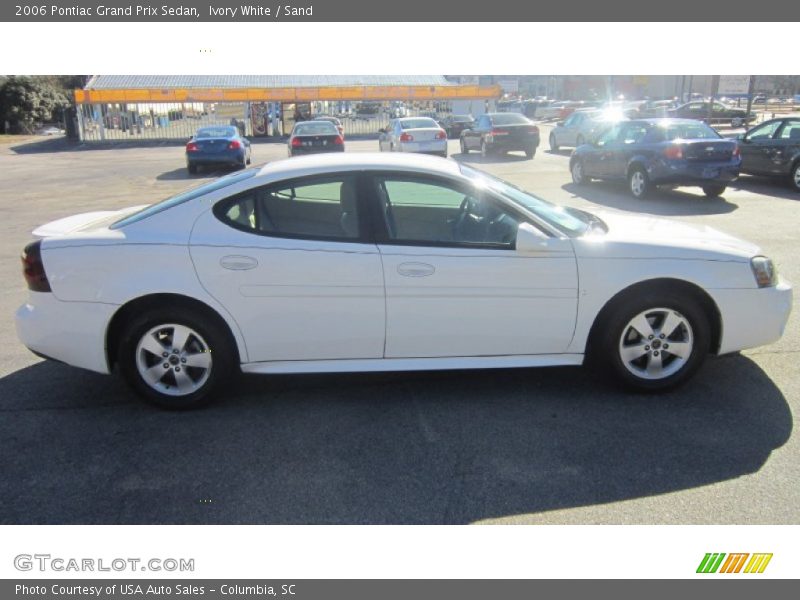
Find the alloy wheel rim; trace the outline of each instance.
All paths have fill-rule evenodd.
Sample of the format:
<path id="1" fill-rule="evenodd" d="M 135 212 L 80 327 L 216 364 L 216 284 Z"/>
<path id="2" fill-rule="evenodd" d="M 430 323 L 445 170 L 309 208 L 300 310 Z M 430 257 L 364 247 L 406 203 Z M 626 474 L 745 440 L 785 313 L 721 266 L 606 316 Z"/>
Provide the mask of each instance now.
<path id="1" fill-rule="evenodd" d="M 573 166 L 572 173 L 573 179 L 575 183 L 580 183 L 583 181 L 582 166 L 581 161 L 576 161 Z"/>
<path id="2" fill-rule="evenodd" d="M 800 189 L 800 165 L 799 165 L 794 169 L 793 178 L 794 184 L 796 188 Z"/>
<path id="3" fill-rule="evenodd" d="M 693 331 L 688 319 L 673 309 L 661 307 L 644 310 L 633 317 L 623 329 L 618 346 L 620 360 L 627 370 L 638 378 L 650 380 L 666 379 L 681 370 L 688 361 L 692 353 L 694 342 Z"/>
<path id="4" fill-rule="evenodd" d="M 639 196 L 643 193 L 645 185 L 644 175 L 639 171 L 635 171 L 631 178 L 631 189 L 635 196 Z"/>
<path id="5" fill-rule="evenodd" d="M 155 326 L 145 333 L 140 339 L 136 349 L 136 367 L 143 381 L 151 388 L 160 393 L 171 396 L 186 396 L 201 388 L 210 376 L 213 363 L 209 347 L 203 337 L 195 330 L 185 325 L 169 323 Z"/>

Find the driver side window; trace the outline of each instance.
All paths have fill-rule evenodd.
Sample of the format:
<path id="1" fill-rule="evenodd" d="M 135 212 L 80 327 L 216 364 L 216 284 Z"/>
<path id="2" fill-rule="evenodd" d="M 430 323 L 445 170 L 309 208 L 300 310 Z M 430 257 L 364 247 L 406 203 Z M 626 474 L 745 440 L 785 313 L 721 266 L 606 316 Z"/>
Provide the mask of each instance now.
<path id="1" fill-rule="evenodd" d="M 752 130 L 747 134 L 746 139 L 751 141 L 771 139 L 780 126 L 782 121 L 775 121 L 763 125 Z"/>
<path id="2" fill-rule="evenodd" d="M 514 247 L 519 220 L 479 193 L 465 193 L 442 183 L 402 178 L 382 178 L 377 181 L 378 191 L 383 200 L 386 228 L 390 240 L 402 243 L 420 245 L 473 246 Z"/>

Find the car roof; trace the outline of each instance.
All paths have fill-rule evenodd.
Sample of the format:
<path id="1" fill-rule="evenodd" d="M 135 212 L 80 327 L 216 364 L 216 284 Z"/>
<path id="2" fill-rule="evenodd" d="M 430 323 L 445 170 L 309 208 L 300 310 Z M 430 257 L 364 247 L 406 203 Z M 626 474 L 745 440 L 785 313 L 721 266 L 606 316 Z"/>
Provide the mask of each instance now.
<path id="1" fill-rule="evenodd" d="M 427 173 L 452 177 L 462 174 L 458 164 L 455 160 L 412 153 L 324 153 L 290 158 L 268 163 L 261 168 L 257 176 L 271 179 L 287 178 L 347 170 L 378 170 L 423 171 Z"/>

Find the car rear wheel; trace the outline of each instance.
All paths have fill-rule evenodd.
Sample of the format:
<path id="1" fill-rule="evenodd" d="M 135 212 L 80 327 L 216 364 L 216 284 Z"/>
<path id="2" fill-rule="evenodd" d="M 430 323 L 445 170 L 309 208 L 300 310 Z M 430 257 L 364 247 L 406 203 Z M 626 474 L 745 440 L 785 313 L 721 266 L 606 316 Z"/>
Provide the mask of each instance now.
<path id="1" fill-rule="evenodd" d="M 549 142 L 550 148 L 552 152 L 558 152 L 559 150 L 559 146 L 557 142 L 556 137 L 554 133 L 551 133 L 549 137 Z"/>
<path id="2" fill-rule="evenodd" d="M 736 128 L 740 127 L 743 125 L 744 121 L 741 117 L 736 117 L 731 120 L 731 127 Z"/>
<path id="3" fill-rule="evenodd" d="M 190 174 L 197 174 L 198 170 L 198 166 L 196 164 L 192 163 L 188 163 L 187 165 L 187 169 Z"/>
<path id="4" fill-rule="evenodd" d="M 581 185 L 586 184 L 588 180 L 585 174 L 583 163 L 580 159 L 574 160 L 570 170 L 573 182 L 577 185 Z"/>
<path id="5" fill-rule="evenodd" d="M 638 199 L 643 199 L 651 192 L 651 185 L 646 171 L 641 167 L 634 167 L 631 171 L 628 177 L 629 190 L 634 197 Z"/>
<path id="6" fill-rule="evenodd" d="M 146 312 L 135 319 L 128 325 L 122 336 L 118 353 L 120 370 L 127 383 L 145 400 L 160 407 L 171 409 L 185 409 L 198 407 L 208 402 L 233 370 L 233 350 L 222 327 L 197 310 L 172 308 Z"/>
<path id="7" fill-rule="evenodd" d="M 710 198 L 717 197 L 724 193 L 726 189 L 726 185 L 713 184 L 715 185 L 707 185 L 702 188 L 705 195 Z"/>
<path id="8" fill-rule="evenodd" d="M 460 140 L 460 152 L 463 154 L 469 154 L 469 149 L 467 146 L 465 139 L 462 137 Z"/>
<path id="9" fill-rule="evenodd" d="M 793 167 L 791 173 L 791 177 L 790 182 L 795 191 L 800 192 L 800 160 Z"/>
<path id="10" fill-rule="evenodd" d="M 709 351 L 710 343 L 710 328 L 704 313 L 695 301 L 667 291 L 654 291 L 627 298 L 613 313 L 596 350 L 600 353 L 597 362 L 621 383 L 634 390 L 655 392 L 669 390 L 689 379 L 703 363 Z"/>
<path id="11" fill-rule="evenodd" d="M 536 148 L 534 147 L 529 147 L 529 148 L 525 150 L 525 154 L 528 159 L 533 159 L 535 156 L 536 152 Z"/>

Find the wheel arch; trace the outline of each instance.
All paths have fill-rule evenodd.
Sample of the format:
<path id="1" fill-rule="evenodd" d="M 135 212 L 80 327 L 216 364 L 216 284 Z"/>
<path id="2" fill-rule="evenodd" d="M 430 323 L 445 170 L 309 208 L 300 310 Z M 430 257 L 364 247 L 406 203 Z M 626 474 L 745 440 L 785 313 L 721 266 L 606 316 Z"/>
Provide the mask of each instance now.
<path id="1" fill-rule="evenodd" d="M 697 284 L 679 278 L 657 278 L 634 283 L 618 292 L 607 301 L 595 317 L 587 337 L 586 346 L 586 356 L 590 358 L 596 348 L 598 339 L 602 330 L 602 324 L 608 321 L 609 317 L 618 306 L 629 298 L 648 292 L 660 290 L 673 292 L 680 291 L 694 299 L 702 309 L 707 319 L 711 335 L 710 350 L 713 355 L 718 353 L 722 336 L 722 318 L 718 307 L 712 297 Z"/>
<path id="2" fill-rule="evenodd" d="M 106 330 L 105 349 L 109 371 L 113 371 L 117 361 L 117 355 L 122 334 L 126 324 L 132 317 L 155 308 L 163 308 L 164 306 L 189 308 L 199 311 L 209 318 L 214 320 L 221 326 L 228 336 L 228 340 L 235 353 L 235 364 L 240 364 L 242 354 L 245 350 L 242 344 L 235 334 L 230 324 L 217 310 L 201 300 L 180 294 L 172 293 L 153 293 L 132 299 L 119 307 L 112 317 Z"/>
<path id="3" fill-rule="evenodd" d="M 632 172 L 636 168 L 640 168 L 645 171 L 645 173 L 649 175 L 646 158 L 640 155 L 636 155 L 629 159 L 626 169 L 625 175 L 626 179 L 629 178 Z"/>

